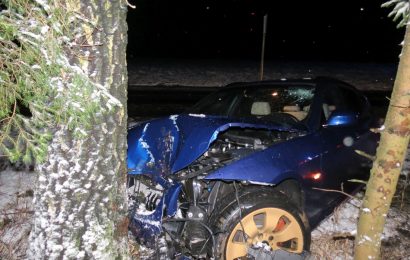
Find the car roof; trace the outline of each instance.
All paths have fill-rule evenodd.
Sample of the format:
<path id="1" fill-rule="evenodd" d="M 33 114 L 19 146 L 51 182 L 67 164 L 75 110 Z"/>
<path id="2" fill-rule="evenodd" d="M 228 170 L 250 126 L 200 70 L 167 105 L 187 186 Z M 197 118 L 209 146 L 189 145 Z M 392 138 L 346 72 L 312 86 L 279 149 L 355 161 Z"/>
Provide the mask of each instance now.
<path id="1" fill-rule="evenodd" d="M 348 88 L 357 89 L 347 83 L 330 77 L 318 77 L 314 78 L 291 79 L 269 80 L 247 82 L 237 82 L 229 84 L 223 87 L 223 89 L 229 89 L 255 87 L 265 87 L 263 86 L 269 87 L 273 85 L 279 87 L 283 86 L 283 87 L 291 85 L 301 85 L 299 84 L 306 85 L 316 86 L 319 84 L 326 84 L 326 87 L 332 87 L 333 85 L 342 85 Z M 333 83 L 328 85 L 325 83 Z"/>

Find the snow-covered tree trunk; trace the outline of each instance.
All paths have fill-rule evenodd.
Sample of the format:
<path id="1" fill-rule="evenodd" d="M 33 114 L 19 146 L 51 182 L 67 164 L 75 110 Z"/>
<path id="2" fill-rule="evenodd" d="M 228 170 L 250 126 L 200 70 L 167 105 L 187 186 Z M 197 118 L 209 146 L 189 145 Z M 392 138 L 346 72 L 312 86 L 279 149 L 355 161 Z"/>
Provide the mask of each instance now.
<path id="1" fill-rule="evenodd" d="M 126 134 L 127 115 L 126 111 L 127 91 L 127 72 L 125 54 L 127 41 L 126 2 L 119 0 L 112 1 L 98 0 L 76 0 L 63 2 L 82 21 L 69 25 L 74 32 L 79 28 L 87 34 L 77 35 L 73 46 L 76 54 L 66 58 L 75 70 L 80 69 L 100 88 L 96 92 L 105 91 L 110 99 L 100 107 L 110 107 L 109 113 L 97 108 L 94 112 L 92 127 L 84 127 L 80 124 L 75 127 L 74 131 L 64 123 L 59 123 L 52 129 L 53 137 L 48 149 L 48 155 L 45 162 L 37 166 L 38 180 L 36 184 L 34 200 L 35 211 L 33 227 L 30 236 L 29 257 L 33 259 L 118 259 L 127 258 L 127 234 L 128 227 L 126 197 Z M 94 100 L 84 99 L 77 105 L 81 107 Z M 46 2 L 37 0 L 37 4 Z M 62 13 L 68 11 L 61 8 Z M 111 101 L 117 105 L 110 105 Z"/>
<path id="2" fill-rule="evenodd" d="M 360 215 L 357 234 L 355 244 L 355 259 L 380 259 L 380 252 L 381 238 L 387 214 L 390 207 L 393 196 L 395 193 L 398 180 L 406 153 L 409 141 L 410 133 L 410 25 L 408 24 L 406 30 L 401 57 L 388 111 L 386 117 L 385 123 L 381 129 L 381 138 L 379 146 L 377 150 L 376 159 L 371 170 L 371 175 L 367 187 Z"/>

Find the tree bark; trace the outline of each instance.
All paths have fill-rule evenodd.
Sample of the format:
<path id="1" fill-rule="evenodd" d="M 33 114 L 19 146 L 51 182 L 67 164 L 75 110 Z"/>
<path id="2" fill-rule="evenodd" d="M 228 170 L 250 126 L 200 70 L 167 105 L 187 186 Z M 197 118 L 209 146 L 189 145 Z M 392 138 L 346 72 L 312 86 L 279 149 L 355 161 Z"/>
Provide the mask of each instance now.
<path id="1" fill-rule="evenodd" d="M 376 159 L 371 170 L 371 175 L 367 187 L 360 214 L 356 239 L 355 244 L 355 259 L 380 259 L 380 255 L 381 237 L 389 208 L 394 194 L 405 157 L 409 142 L 410 130 L 410 25 L 407 25 L 403 47 L 397 74 L 384 126 L 381 129 L 381 137 L 379 146 L 377 150 Z"/>
<path id="2" fill-rule="evenodd" d="M 110 1 L 74 0 L 66 8 L 77 8 L 76 13 L 92 22 L 94 29 L 77 41 L 79 47 L 76 51 L 81 54 L 68 57 L 72 65 L 79 67 L 89 75 L 92 81 L 108 89 L 110 94 L 122 103 L 122 107 L 115 107 L 108 113 L 96 111 L 92 129 L 84 128 L 85 138 L 76 135 L 64 125 L 58 125 L 53 131 L 53 138 L 48 150 L 48 157 L 46 162 L 36 167 L 38 175 L 34 198 L 35 212 L 28 253 L 31 259 L 120 259 L 128 257 L 128 229 L 126 187 L 126 169 L 127 79 L 126 57 L 127 31 L 126 17 L 127 7 L 126 2 L 120 0 Z"/>

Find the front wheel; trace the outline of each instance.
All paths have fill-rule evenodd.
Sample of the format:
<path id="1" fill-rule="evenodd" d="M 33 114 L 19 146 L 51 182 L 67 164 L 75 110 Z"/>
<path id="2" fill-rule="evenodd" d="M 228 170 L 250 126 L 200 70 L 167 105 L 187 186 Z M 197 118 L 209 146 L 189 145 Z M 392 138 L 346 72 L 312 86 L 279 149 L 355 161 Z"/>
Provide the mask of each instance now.
<path id="1" fill-rule="evenodd" d="M 221 232 L 218 236 L 218 241 L 216 251 L 218 257 L 226 260 L 239 259 L 247 259 L 252 258 L 250 249 L 263 250 L 270 253 L 279 249 L 292 253 L 301 254 L 304 250 L 308 250 L 310 245 L 310 234 L 306 219 L 297 207 L 284 195 L 276 191 L 258 188 L 251 191 L 245 192 L 239 198 L 239 206 L 235 196 L 230 204 L 224 206 L 219 216 L 216 224 Z"/>

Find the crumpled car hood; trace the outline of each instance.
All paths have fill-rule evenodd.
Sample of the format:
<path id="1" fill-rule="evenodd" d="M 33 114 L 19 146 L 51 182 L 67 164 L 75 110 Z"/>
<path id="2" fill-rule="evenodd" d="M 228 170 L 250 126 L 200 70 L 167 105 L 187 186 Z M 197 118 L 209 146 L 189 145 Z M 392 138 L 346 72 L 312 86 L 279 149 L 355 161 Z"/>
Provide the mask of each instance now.
<path id="1" fill-rule="evenodd" d="M 246 119 L 234 120 L 232 118 L 189 114 L 190 115 L 172 115 L 166 118 L 156 119 L 130 129 L 128 133 L 128 157 L 127 162 L 129 170 L 129 174 L 167 174 L 174 173 L 186 167 L 207 151 L 211 143 L 217 138 L 218 134 L 232 127 L 270 129 L 270 130 L 291 131 L 296 131 L 298 130 L 276 124 Z"/>

